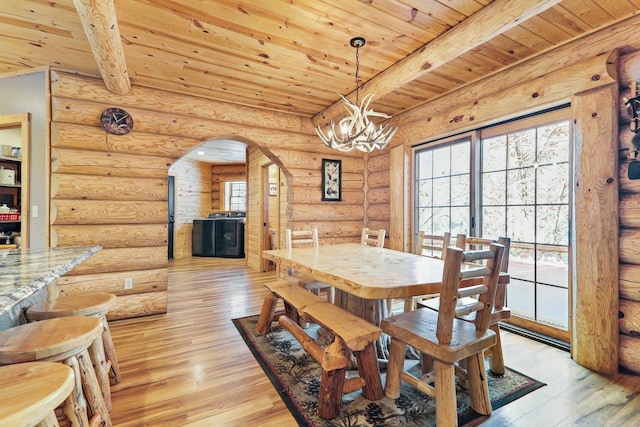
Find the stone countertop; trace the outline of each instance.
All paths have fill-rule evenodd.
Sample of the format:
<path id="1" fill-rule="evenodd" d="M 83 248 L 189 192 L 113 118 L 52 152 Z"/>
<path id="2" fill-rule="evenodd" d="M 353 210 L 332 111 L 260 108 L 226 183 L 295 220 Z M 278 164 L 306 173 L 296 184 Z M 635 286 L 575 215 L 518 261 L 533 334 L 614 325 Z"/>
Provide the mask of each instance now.
<path id="1" fill-rule="evenodd" d="M 0 250 L 0 316 L 10 311 L 22 301 L 30 297 L 45 288 L 57 279 L 101 250 L 102 246 L 94 246 L 68 247 L 59 247 L 39 249 L 28 249 Z"/>

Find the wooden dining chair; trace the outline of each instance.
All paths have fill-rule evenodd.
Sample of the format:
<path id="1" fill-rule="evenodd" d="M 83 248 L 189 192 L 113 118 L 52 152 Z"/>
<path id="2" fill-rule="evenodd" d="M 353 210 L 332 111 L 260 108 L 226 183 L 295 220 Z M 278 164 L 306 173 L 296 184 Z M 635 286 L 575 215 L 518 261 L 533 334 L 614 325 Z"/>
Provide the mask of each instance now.
<path id="1" fill-rule="evenodd" d="M 495 302 L 490 321 L 489 326 L 496 334 L 496 344 L 487 352 L 491 372 L 496 375 L 503 375 L 505 371 L 504 357 L 501 342 L 499 322 L 507 320 L 512 316 L 510 310 L 506 305 L 506 289 L 510 279 L 508 272 L 510 245 L 511 241 L 509 237 L 500 237 L 496 239 L 475 237 L 469 236 L 459 235 L 457 239 L 457 245 L 464 250 L 476 250 L 489 248 L 492 243 L 497 243 L 505 247 L 504 254 L 500 268 L 500 276 L 496 292 Z M 416 304 L 434 310 L 438 311 L 440 302 L 439 298 L 421 300 Z M 477 296 L 469 296 L 458 301 L 459 306 L 463 306 L 471 303 L 473 298 L 477 299 Z M 467 316 L 460 316 L 464 320 L 472 320 Z"/>
<path id="2" fill-rule="evenodd" d="M 438 312 L 425 308 L 421 308 L 381 320 L 381 326 L 384 332 L 391 336 L 391 340 L 385 388 L 385 396 L 394 399 L 399 397 L 401 380 L 436 400 L 436 425 L 441 426 L 457 426 L 457 412 L 455 376 L 464 377 L 468 383 L 472 410 L 483 415 L 490 415 L 492 410 L 488 388 L 483 351 L 496 343 L 496 335 L 489 327 L 504 249 L 502 245 L 492 244 L 488 250 L 466 252 L 454 247 L 447 248 L 440 297 L 440 308 Z M 407 345 L 434 359 L 434 375 L 418 377 L 404 370 L 405 354 Z M 456 304 L 457 300 L 472 294 L 480 294 L 480 298 L 468 306 L 462 307 Z M 479 284 L 463 288 L 459 287 L 461 281 L 479 277 Z M 465 314 L 474 316 L 473 323 L 456 317 Z M 468 263 L 485 259 L 486 265 Z M 465 369 L 455 364 L 464 360 Z M 430 384 L 432 378 L 435 385 Z"/>
<path id="3" fill-rule="evenodd" d="M 414 252 L 419 255 L 435 257 L 442 259 L 445 259 L 446 255 L 445 249 L 451 245 L 451 232 L 445 232 L 441 235 L 429 234 L 422 230 L 420 230 L 418 236 L 418 241 Z"/>
<path id="4" fill-rule="evenodd" d="M 386 234 L 386 230 L 384 229 L 373 230 L 366 227 L 362 229 L 361 238 L 361 244 L 369 246 L 384 247 L 385 238 Z"/>
<path id="5" fill-rule="evenodd" d="M 427 234 L 424 230 L 419 230 L 418 239 L 414 252 L 418 255 L 438 258 L 444 260 L 446 256 L 446 249 L 452 244 L 452 236 L 450 232 L 445 232 L 441 235 L 433 234 Z M 430 294 L 411 297 L 404 300 L 404 311 L 411 311 L 416 309 L 417 304 L 421 301 L 431 299 L 438 296 L 438 294 Z M 456 246 L 464 249 L 464 244 L 465 234 L 457 234 L 456 239 Z"/>
<path id="6" fill-rule="evenodd" d="M 285 231 L 285 248 L 290 249 L 298 247 L 319 247 L 318 231 L 315 227 L 309 230 L 292 230 L 288 228 Z M 326 289 L 328 302 L 334 303 L 335 299 L 335 289 L 331 286 L 325 283 L 317 281 L 309 277 L 302 275 L 291 268 L 286 268 L 287 275 L 285 279 L 293 281 L 301 285 L 306 289 L 320 295 L 321 289 Z"/>

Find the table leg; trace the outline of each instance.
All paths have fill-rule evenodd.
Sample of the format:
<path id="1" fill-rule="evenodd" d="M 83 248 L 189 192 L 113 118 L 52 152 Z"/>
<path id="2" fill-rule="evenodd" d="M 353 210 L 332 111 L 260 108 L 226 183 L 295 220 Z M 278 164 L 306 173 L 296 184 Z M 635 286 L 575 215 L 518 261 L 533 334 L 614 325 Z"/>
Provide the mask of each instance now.
<path id="1" fill-rule="evenodd" d="M 381 319 L 387 316 L 387 309 L 386 300 L 363 299 L 335 288 L 335 304 L 364 319 L 379 327 Z M 377 356 L 384 364 L 388 360 L 390 337 L 383 333 L 376 343 L 376 352 Z"/>

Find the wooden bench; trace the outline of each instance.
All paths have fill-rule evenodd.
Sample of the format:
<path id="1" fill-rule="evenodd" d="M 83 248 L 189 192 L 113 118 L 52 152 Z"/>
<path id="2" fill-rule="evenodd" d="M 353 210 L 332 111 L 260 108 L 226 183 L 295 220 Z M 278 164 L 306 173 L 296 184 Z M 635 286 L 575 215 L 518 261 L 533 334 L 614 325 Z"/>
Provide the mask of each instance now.
<path id="1" fill-rule="evenodd" d="M 285 280 L 264 283 L 269 291 L 266 295 L 256 330 L 256 334 L 263 335 L 267 333 L 272 321 L 276 320 L 296 338 L 304 350 L 317 361 L 322 370 L 318 403 L 318 413 L 321 418 L 329 419 L 338 416 L 342 401 L 342 395 L 362 389 L 362 396 L 370 400 L 379 400 L 384 396 L 374 344 L 383 332 L 380 328 L 308 291 L 302 287 Z M 300 327 L 298 317 L 318 324 L 333 334 L 335 340 L 324 348 Z M 346 373 L 352 353 L 356 359 L 359 377 L 346 378 Z M 285 301 L 285 314 L 276 314 L 276 306 L 279 299 Z"/>

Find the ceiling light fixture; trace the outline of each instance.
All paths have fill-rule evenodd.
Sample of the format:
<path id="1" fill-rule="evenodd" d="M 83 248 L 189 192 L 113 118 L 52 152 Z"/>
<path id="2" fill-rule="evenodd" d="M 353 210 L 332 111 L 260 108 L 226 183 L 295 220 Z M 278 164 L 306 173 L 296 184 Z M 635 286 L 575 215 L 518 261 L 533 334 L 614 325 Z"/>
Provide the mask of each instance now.
<path id="1" fill-rule="evenodd" d="M 356 48 L 356 100 L 355 104 L 340 94 L 349 114 L 338 122 L 339 129 L 336 129 L 335 121 L 331 120 L 326 134 L 319 124 L 316 128 L 316 133 L 328 147 L 342 151 L 349 152 L 355 149 L 364 152 L 371 152 L 375 149 L 383 149 L 391 140 L 398 128 L 392 127 L 388 124 L 377 126 L 370 118 L 375 117 L 389 119 L 389 115 L 368 108 L 375 94 L 371 93 L 364 96 L 360 105 L 358 105 L 359 95 L 359 48 L 365 45 L 366 41 L 363 37 L 355 37 L 350 40 L 350 45 Z"/>

